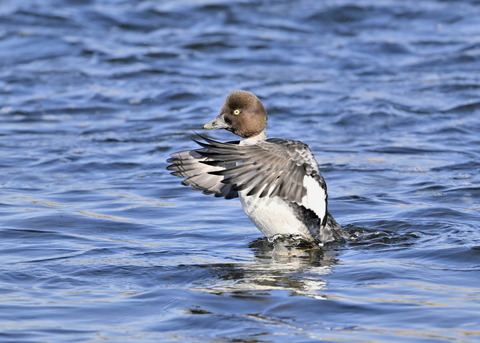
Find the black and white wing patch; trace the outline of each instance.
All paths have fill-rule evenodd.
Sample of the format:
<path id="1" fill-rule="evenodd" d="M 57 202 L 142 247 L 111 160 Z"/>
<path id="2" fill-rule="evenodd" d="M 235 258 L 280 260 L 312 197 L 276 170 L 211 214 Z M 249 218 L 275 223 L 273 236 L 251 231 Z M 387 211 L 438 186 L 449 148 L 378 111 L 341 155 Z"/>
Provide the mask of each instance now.
<path id="1" fill-rule="evenodd" d="M 272 197 L 279 197 L 287 201 L 296 203 L 314 212 L 318 217 L 323 227 L 327 219 L 327 190 L 325 182 L 319 171 L 317 163 L 311 151 L 306 144 L 296 141 L 281 139 L 270 139 L 251 145 L 240 145 L 236 143 L 222 143 L 203 136 L 199 136 L 206 142 L 195 141 L 204 148 L 194 151 L 207 159 L 200 163 L 219 169 L 207 171 L 212 176 L 222 177 L 221 183 L 233 186 L 233 191 L 245 191 L 247 196 Z"/>

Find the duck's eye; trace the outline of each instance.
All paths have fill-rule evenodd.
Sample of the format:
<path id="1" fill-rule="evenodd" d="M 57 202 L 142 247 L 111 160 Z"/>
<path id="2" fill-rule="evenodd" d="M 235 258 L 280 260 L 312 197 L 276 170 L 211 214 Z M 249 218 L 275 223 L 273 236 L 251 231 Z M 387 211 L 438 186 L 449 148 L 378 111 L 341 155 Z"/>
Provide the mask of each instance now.
<path id="1" fill-rule="evenodd" d="M 234 116 L 235 115 L 239 115 L 240 114 L 240 110 L 238 109 L 237 109 L 233 111 Z"/>

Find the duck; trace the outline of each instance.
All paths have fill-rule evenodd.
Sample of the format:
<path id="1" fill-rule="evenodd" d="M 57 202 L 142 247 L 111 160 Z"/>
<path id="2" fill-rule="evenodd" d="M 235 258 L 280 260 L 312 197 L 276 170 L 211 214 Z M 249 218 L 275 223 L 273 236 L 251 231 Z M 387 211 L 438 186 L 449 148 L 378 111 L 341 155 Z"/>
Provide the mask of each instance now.
<path id="1" fill-rule="evenodd" d="M 182 184 L 204 193 L 227 199 L 238 198 L 247 216 L 267 239 L 274 240 L 278 237 L 287 237 L 320 245 L 344 239 L 346 235 L 344 230 L 328 211 L 328 201 L 327 186 L 314 155 L 308 145 L 299 141 L 281 138 L 267 138 L 266 131 L 268 116 L 265 107 L 255 94 L 244 90 L 237 90 L 228 94 L 217 116 L 202 127 L 207 130 L 225 129 L 240 137 L 238 141 L 221 142 L 202 134 L 198 134 L 194 141 L 200 146 L 195 149 L 172 153 L 167 161 L 170 165 L 166 168 L 172 175 L 183 178 Z"/>

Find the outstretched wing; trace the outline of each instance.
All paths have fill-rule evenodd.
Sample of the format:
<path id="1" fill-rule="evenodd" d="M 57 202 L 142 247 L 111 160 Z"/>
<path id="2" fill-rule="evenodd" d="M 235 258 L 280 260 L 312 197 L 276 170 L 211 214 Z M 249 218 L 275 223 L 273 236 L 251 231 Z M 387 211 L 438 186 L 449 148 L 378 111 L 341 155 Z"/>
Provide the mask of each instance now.
<path id="1" fill-rule="evenodd" d="M 238 197 L 238 192 L 234 189 L 236 185 L 222 183 L 224 177 L 222 176 L 211 174 L 214 172 L 225 170 L 227 165 L 222 165 L 220 162 L 218 166 L 212 166 L 202 163 L 210 160 L 199 153 L 203 150 L 199 149 L 200 150 L 192 150 L 173 153 L 167 162 L 172 164 L 167 167 L 167 170 L 171 170 L 173 175 L 183 178 L 182 184 L 192 186 L 193 189 L 203 191 L 204 194 L 215 194 L 216 197 L 224 197 L 227 199 Z"/>
<path id="2" fill-rule="evenodd" d="M 247 196 L 257 195 L 261 197 L 279 197 L 287 201 L 295 203 L 315 212 L 323 226 L 327 219 L 327 191 L 325 182 L 319 171 L 317 162 L 308 146 L 301 142 L 282 139 L 270 139 L 250 145 L 241 145 L 229 142 L 224 143 L 213 140 L 204 136 L 199 136 L 206 142 L 195 141 L 205 149 L 196 150 L 197 153 L 206 158 L 202 163 L 210 167 L 215 167 L 220 169 L 208 171 L 210 175 L 223 178 L 220 182 L 227 185 L 233 185 L 235 191 L 245 191 Z"/>

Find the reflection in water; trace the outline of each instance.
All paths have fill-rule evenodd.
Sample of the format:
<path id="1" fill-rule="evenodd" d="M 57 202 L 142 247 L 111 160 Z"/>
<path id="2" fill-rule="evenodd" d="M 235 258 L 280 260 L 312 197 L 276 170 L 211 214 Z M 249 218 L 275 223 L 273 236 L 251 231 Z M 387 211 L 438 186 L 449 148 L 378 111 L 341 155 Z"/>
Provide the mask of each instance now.
<path id="1" fill-rule="evenodd" d="M 303 295 L 315 298 L 322 298 L 318 291 L 327 285 L 321 277 L 331 272 L 331 267 L 339 261 L 335 257 L 335 253 L 327 249 L 322 249 L 315 245 L 284 238 L 280 238 L 272 242 L 263 237 L 252 242 L 250 246 L 254 253 L 255 259 L 253 263 L 237 263 L 215 264 L 206 266 L 219 278 L 215 280 L 204 280 L 198 283 L 193 289 L 216 294 L 230 293 L 241 294 L 253 294 L 251 292 L 279 290 L 290 291 L 294 295 Z"/>

